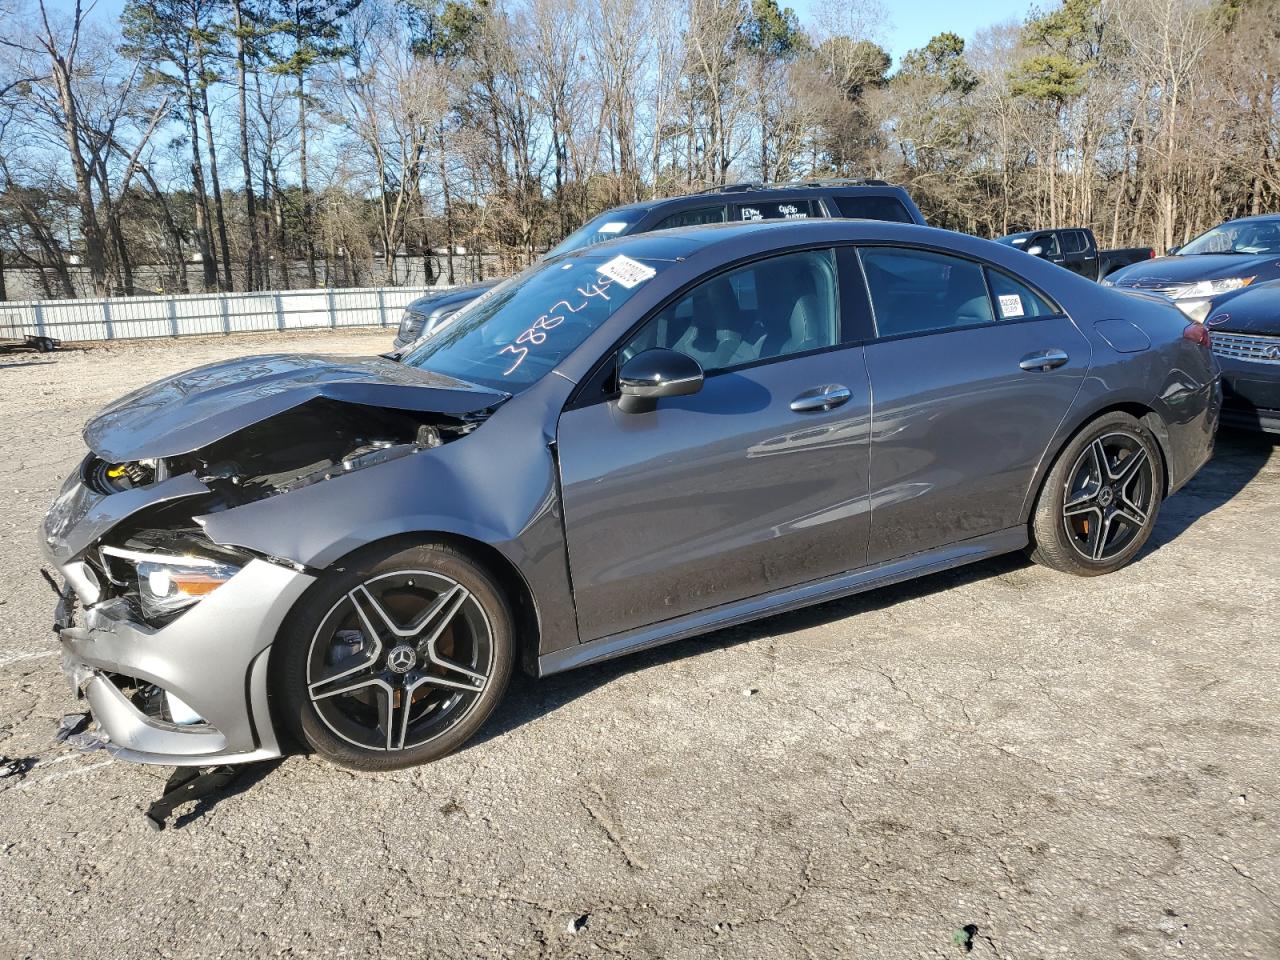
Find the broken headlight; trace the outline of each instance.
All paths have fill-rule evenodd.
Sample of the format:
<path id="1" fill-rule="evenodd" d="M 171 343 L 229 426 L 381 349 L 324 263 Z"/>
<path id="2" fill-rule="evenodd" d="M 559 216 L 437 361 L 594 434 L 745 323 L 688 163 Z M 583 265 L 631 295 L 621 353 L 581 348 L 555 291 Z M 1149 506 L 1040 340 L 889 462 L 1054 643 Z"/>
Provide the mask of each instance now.
<path id="1" fill-rule="evenodd" d="M 122 566 L 131 571 L 129 577 L 135 585 L 142 615 L 148 619 L 166 618 L 200 601 L 237 573 L 241 567 L 228 561 L 191 555 L 182 556 L 143 552 L 107 546 L 101 549 L 105 559 L 109 558 L 115 568 Z"/>

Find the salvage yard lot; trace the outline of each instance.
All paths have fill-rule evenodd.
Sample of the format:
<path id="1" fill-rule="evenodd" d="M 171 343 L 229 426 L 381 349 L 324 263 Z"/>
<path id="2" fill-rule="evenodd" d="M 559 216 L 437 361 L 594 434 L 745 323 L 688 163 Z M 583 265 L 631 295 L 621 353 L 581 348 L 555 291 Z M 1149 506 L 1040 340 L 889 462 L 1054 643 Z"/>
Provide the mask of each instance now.
<path id="1" fill-rule="evenodd" d="M 1134 565 L 1104 579 L 1074 579 L 1007 557 L 537 682 L 518 677 L 505 703 L 469 748 L 432 766 L 393 774 L 355 775 L 302 756 L 262 767 L 177 829 L 151 833 L 140 810 L 160 793 L 167 771 L 78 754 L 50 742 L 57 718 L 73 709 L 49 629 L 53 596 L 40 577 L 34 530 L 65 475 L 84 454 L 78 430 L 100 405 L 155 378 L 201 362 L 270 350 L 368 354 L 387 349 L 389 334 L 378 331 L 148 343 L 0 359 L 0 755 L 36 759 L 25 780 L 0 779 L 0 957 L 293 956 L 962 957 L 955 933 L 970 924 L 972 957 L 1280 957 L 1280 446 L 1226 434 L 1211 464 L 1164 508 L 1151 543 Z"/>

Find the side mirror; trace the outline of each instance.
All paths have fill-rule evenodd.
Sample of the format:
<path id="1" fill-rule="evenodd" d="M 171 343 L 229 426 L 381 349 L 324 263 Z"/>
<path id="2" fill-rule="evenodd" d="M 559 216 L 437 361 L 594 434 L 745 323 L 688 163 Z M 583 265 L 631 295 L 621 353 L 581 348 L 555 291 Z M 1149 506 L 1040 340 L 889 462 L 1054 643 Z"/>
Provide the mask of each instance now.
<path id="1" fill-rule="evenodd" d="M 1039 245 L 1034 245 L 1026 249 L 1027 253 L 1033 256 L 1039 257 L 1043 255 L 1044 251 L 1043 247 Z"/>
<path id="2" fill-rule="evenodd" d="M 1181 248 L 1181 246 L 1176 244 L 1166 249 L 1166 255 L 1169 256 L 1176 255 Z"/>
<path id="3" fill-rule="evenodd" d="M 684 354 L 666 348 L 656 348 L 641 352 L 625 362 L 619 372 L 619 409 L 627 413 L 645 413 L 655 409 L 657 399 L 664 397 L 683 396 L 697 393 L 703 386 L 704 373 L 697 361 Z"/>

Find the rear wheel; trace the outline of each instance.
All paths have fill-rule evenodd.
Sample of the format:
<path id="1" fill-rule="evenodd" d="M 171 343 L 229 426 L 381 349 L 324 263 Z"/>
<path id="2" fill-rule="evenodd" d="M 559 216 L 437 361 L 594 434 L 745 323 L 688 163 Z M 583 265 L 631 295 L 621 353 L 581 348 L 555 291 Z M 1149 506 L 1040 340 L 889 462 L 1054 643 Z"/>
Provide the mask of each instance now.
<path id="1" fill-rule="evenodd" d="M 356 555 L 331 571 L 302 599 L 282 630 L 273 657 L 273 690 L 287 723 L 315 750 L 340 765 L 366 770 L 394 769 L 433 761 L 458 748 L 476 732 L 500 700 L 509 680 L 514 659 L 513 621 L 503 593 L 482 566 L 446 544 L 432 543 L 389 552 L 375 548 Z"/>
<path id="2" fill-rule="evenodd" d="M 1163 465 L 1155 437 L 1139 420 L 1124 412 L 1115 412 L 1101 416 L 1086 427 L 1064 448 L 1045 479 L 1032 520 L 1033 560 L 1057 570 L 1083 576 L 1099 575 L 1119 569 L 1135 557 L 1151 534 L 1161 504 L 1164 480 Z"/>

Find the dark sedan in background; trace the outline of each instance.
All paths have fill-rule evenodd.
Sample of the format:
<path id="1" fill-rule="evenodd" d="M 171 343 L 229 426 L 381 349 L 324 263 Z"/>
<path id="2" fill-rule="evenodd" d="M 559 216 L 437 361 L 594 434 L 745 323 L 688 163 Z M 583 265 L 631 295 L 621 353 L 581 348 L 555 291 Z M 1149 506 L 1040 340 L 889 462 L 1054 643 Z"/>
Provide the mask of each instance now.
<path id="1" fill-rule="evenodd" d="M 1171 248 L 1169 255 L 1124 268 L 1102 282 L 1120 289 L 1151 292 L 1170 298 L 1191 319 L 1204 322 L 1228 296 L 1254 284 L 1280 279 L 1280 216 L 1258 216 L 1229 221 L 1213 228 L 1181 247 Z"/>
<path id="2" fill-rule="evenodd" d="M 1229 221 L 1213 228 L 1167 256 L 1121 270 L 1104 282 L 1124 291 L 1141 291 L 1169 297 L 1190 319 L 1206 323 L 1211 332 L 1213 349 L 1223 372 L 1224 400 L 1224 424 L 1280 434 L 1280 216 L 1266 215 Z"/>
<path id="3" fill-rule="evenodd" d="M 1223 423 L 1228 425 L 1280 434 L 1280 280 L 1253 285 L 1223 299 L 1205 322 L 1211 332 L 1212 348 L 1222 371 L 1224 394 Z"/>

